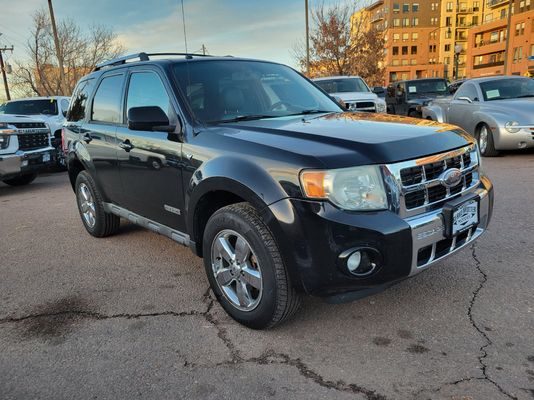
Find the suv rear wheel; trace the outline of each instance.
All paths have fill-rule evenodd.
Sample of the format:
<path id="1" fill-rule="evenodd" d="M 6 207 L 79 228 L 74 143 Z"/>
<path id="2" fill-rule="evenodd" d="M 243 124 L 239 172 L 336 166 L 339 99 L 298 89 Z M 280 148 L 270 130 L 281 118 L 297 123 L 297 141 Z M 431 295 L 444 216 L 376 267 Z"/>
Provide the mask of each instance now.
<path id="1" fill-rule="evenodd" d="M 120 218 L 112 214 L 105 212 L 102 197 L 97 188 L 91 175 L 85 171 L 81 171 L 77 176 L 75 185 L 77 202 L 80 215 L 85 228 L 92 236 L 99 237 L 104 237 L 112 235 L 119 229 L 120 223 Z"/>
<path id="2" fill-rule="evenodd" d="M 32 182 L 36 179 L 37 175 L 38 174 L 26 174 L 14 178 L 3 180 L 3 182 L 11 186 L 21 186 L 26 185 Z"/>
<path id="3" fill-rule="evenodd" d="M 280 323 L 294 314 L 300 303 L 300 296 L 291 285 L 289 277 L 276 244 L 272 235 L 252 206 L 247 203 L 239 203 L 222 208 L 212 215 L 206 226 L 203 242 L 205 267 L 210 284 L 220 304 L 232 318 L 244 325 L 254 329 L 270 328 Z"/>

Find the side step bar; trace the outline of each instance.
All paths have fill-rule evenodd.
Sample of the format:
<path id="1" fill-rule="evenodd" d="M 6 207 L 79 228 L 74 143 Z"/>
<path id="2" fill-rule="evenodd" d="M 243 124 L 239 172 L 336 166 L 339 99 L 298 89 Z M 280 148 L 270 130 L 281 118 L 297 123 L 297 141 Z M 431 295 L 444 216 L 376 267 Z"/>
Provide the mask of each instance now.
<path id="1" fill-rule="evenodd" d="M 139 225 L 156 233 L 163 235 L 185 246 L 194 247 L 194 243 L 190 239 L 189 235 L 156 222 L 132 212 L 126 209 L 111 203 L 103 203 L 106 212 L 111 213 L 120 217 L 126 219 L 135 224 Z"/>

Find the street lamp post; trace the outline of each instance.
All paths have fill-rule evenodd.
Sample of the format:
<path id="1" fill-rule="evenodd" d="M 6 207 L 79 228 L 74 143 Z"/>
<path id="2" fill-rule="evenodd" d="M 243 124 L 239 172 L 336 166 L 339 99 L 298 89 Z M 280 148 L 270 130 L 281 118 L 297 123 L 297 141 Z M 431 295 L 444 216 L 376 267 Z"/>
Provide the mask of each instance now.
<path id="1" fill-rule="evenodd" d="M 456 44 L 454 48 L 455 56 L 455 71 L 454 76 L 456 80 L 460 78 L 458 76 L 459 70 L 459 58 L 460 54 L 463 50 L 463 48 L 460 44 Z"/>
<path id="2" fill-rule="evenodd" d="M 308 4 L 308 0 L 305 0 L 305 19 L 306 39 L 306 68 L 307 74 L 309 77 L 310 73 L 310 56 L 309 35 L 309 17 Z"/>

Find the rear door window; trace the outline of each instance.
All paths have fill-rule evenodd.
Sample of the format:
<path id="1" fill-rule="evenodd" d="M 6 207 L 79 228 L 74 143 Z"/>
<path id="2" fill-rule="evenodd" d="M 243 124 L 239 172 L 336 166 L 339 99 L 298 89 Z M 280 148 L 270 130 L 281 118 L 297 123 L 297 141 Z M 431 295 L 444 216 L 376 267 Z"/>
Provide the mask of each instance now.
<path id="1" fill-rule="evenodd" d="M 118 74 L 105 77 L 102 79 L 93 99 L 92 114 L 91 120 L 97 122 L 112 123 L 117 124 L 122 123 L 121 110 L 121 103 L 124 78 L 124 74 Z"/>

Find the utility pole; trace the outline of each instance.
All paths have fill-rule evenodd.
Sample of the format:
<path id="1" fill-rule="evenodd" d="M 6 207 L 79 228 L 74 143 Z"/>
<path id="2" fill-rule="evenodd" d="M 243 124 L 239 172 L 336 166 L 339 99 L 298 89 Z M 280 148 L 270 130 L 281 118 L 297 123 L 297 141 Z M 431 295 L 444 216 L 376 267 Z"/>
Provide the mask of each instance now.
<path id="1" fill-rule="evenodd" d="M 308 0 L 305 0 L 305 16 L 306 36 L 306 64 L 307 74 L 309 78 L 310 72 L 310 56 L 309 35 L 309 19 L 308 4 Z"/>
<path id="2" fill-rule="evenodd" d="M 0 67 L 3 78 L 3 79 L 6 95 L 7 100 L 11 100 L 11 98 L 9 90 L 7 78 L 6 71 L 3 59 L 3 55 L 2 53 L 6 51 L 10 51 L 13 52 L 13 46 L 9 47 L 11 48 L 5 47 L 0 48 Z"/>
<path id="3" fill-rule="evenodd" d="M 204 44 L 202 44 L 201 50 L 203 55 L 206 55 L 207 50 Z"/>
<path id="4" fill-rule="evenodd" d="M 504 65 L 504 75 L 507 75 L 508 69 L 508 61 L 509 47 L 511 30 L 511 26 L 512 8 L 514 0 L 509 0 L 508 14 L 507 27 L 506 42 L 505 46 Z"/>
<path id="5" fill-rule="evenodd" d="M 65 86 L 64 66 L 63 58 L 59 41 L 57 30 L 54 13 L 52 4 L 52 0 L 48 0 L 48 3 L 52 28 L 53 33 L 57 59 L 58 59 L 58 63 L 60 79 L 60 88 L 64 95 L 68 95 L 64 89 Z"/>

